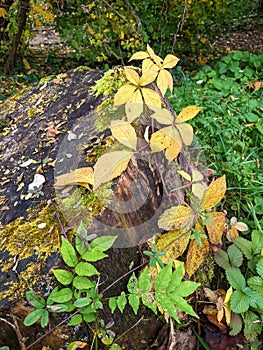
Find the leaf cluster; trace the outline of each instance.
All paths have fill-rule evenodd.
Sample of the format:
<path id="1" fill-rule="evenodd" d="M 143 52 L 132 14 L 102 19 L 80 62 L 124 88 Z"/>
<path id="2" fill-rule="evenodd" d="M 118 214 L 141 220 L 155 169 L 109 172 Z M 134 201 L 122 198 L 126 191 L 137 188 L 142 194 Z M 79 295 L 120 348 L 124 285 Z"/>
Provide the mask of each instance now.
<path id="1" fill-rule="evenodd" d="M 244 331 L 245 335 L 248 339 L 257 334 L 260 334 L 262 330 L 263 293 L 263 260 L 262 256 L 263 240 L 262 232 L 254 230 L 252 233 L 250 241 L 242 237 L 237 237 L 233 239 L 234 243 L 228 247 L 227 252 L 220 249 L 215 255 L 215 260 L 218 265 L 225 269 L 226 276 L 229 283 L 234 289 L 234 291 L 230 299 L 230 306 L 233 313 L 241 314 L 244 322 Z M 249 326 L 246 320 L 251 317 L 256 318 L 258 323 L 253 329 L 252 333 L 250 324 Z M 242 266 L 244 266 L 244 257 L 247 261 L 247 270 L 244 275 L 242 271 Z M 240 326 L 240 331 L 241 329 L 242 323 Z"/>
<path id="2" fill-rule="evenodd" d="M 129 293 L 127 294 L 123 291 L 119 297 L 111 297 L 109 300 L 109 306 L 113 313 L 117 307 L 122 313 L 128 303 L 133 310 L 136 315 L 141 304 L 149 308 L 156 314 L 158 310 L 168 313 L 176 322 L 180 323 L 178 315 L 179 311 L 183 312 L 195 317 L 198 317 L 192 307 L 184 298 L 190 295 L 197 289 L 200 284 L 192 281 L 182 281 L 185 273 L 183 262 L 173 271 L 173 261 L 172 261 L 160 270 L 160 272 L 154 275 L 153 271 L 148 266 L 142 271 L 138 279 L 133 272 L 128 283 L 127 288 Z"/>

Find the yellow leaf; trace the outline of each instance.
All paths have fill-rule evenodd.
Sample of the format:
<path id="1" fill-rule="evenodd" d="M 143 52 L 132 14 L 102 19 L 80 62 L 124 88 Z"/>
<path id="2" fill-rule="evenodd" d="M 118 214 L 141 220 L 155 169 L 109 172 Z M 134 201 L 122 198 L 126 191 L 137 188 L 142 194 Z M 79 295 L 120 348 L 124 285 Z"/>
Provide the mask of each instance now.
<path id="1" fill-rule="evenodd" d="M 215 245 L 219 244 L 223 244 L 222 243 L 221 239 L 224 232 L 225 224 L 225 213 L 221 212 L 213 212 L 209 214 L 211 218 L 212 224 L 208 222 L 206 225 L 207 230 L 209 238 L 211 244 L 215 244 Z"/>
<path id="2" fill-rule="evenodd" d="M 159 94 L 155 91 L 151 89 L 147 88 L 142 88 L 141 90 L 144 100 L 145 104 L 150 108 L 153 106 L 161 107 L 161 100 Z"/>
<path id="3" fill-rule="evenodd" d="M 174 206 L 168 209 L 163 213 L 158 221 L 158 223 L 159 227 L 167 231 L 175 229 L 190 228 L 192 224 L 194 216 L 195 215 L 191 208 L 185 207 L 186 206 L 177 205 L 179 206 Z"/>
<path id="4" fill-rule="evenodd" d="M 161 67 L 162 61 L 162 59 L 154 53 L 153 49 L 151 48 L 149 44 L 147 44 L 147 51 L 149 54 L 149 55 L 154 62 L 160 67 Z"/>
<path id="5" fill-rule="evenodd" d="M 171 162 L 177 157 L 181 150 L 182 147 L 183 146 L 172 139 L 170 145 L 166 148 L 165 155 L 169 162 L 169 163 Z"/>
<path id="6" fill-rule="evenodd" d="M 200 201 L 203 199 L 205 191 L 207 190 L 207 186 L 204 180 L 203 174 L 198 171 L 194 169 L 192 172 L 192 192 Z"/>
<path id="7" fill-rule="evenodd" d="M 202 110 L 202 107 L 192 106 L 187 106 L 189 107 L 185 107 L 179 114 L 176 120 L 177 123 L 185 122 L 186 121 L 192 119 L 197 115 L 200 110 Z"/>
<path id="8" fill-rule="evenodd" d="M 149 70 L 146 70 L 148 71 L 144 72 L 140 78 L 139 83 L 140 86 L 145 86 L 151 83 L 155 80 L 157 75 L 157 71 L 153 69 Z"/>
<path id="9" fill-rule="evenodd" d="M 134 103 L 143 105 L 143 100 L 141 91 L 144 89 L 139 90 L 141 89 L 137 89 L 132 95 L 130 98 L 129 102 L 134 102 Z"/>
<path id="10" fill-rule="evenodd" d="M 179 170 L 177 171 L 185 180 L 190 181 L 192 180 L 190 175 L 183 170 Z"/>
<path id="11" fill-rule="evenodd" d="M 159 72 L 157 79 L 157 85 L 161 92 L 163 96 L 164 96 L 166 92 L 168 87 L 172 93 L 173 89 L 173 80 L 171 75 L 170 72 L 167 71 L 163 69 L 162 68 Z"/>
<path id="12" fill-rule="evenodd" d="M 135 130 L 130 124 L 130 123 L 125 121 L 119 120 L 113 120 L 112 122 L 111 120 L 111 125 L 110 129 L 112 133 L 113 136 L 122 144 L 134 150 L 136 149 L 137 143 L 137 138 Z"/>
<path id="13" fill-rule="evenodd" d="M 162 62 L 162 67 L 166 69 L 169 69 L 174 67 L 179 61 L 179 60 L 176 56 L 169 54 L 164 58 L 163 64 Z"/>
<path id="14" fill-rule="evenodd" d="M 0 19 L 2 17 L 6 17 L 7 13 L 7 12 L 4 8 L 0 8 Z"/>
<path id="15" fill-rule="evenodd" d="M 136 86 L 129 84 L 122 86 L 115 95 L 114 98 L 114 105 L 120 105 L 124 104 L 130 100 L 133 94 L 137 88 Z"/>
<path id="16" fill-rule="evenodd" d="M 134 121 L 136 118 L 140 116 L 143 111 L 143 104 L 141 103 L 127 102 L 125 105 L 125 111 L 127 118 L 130 123 Z"/>
<path id="17" fill-rule="evenodd" d="M 225 175 L 222 176 L 214 181 L 209 185 L 205 194 L 203 202 L 201 206 L 202 211 L 203 210 L 210 209 L 214 207 L 221 201 L 225 194 L 226 190 L 226 182 Z"/>
<path id="18" fill-rule="evenodd" d="M 196 239 L 191 240 L 190 244 L 188 248 L 185 269 L 186 267 L 186 273 L 188 274 L 189 278 L 194 274 L 203 262 L 206 256 L 209 252 L 209 244 L 208 239 L 202 238 L 201 239 L 202 245 L 198 246 Z M 200 229 L 201 233 L 201 234 L 205 234 L 205 232 L 202 226 L 197 222 L 195 229 L 196 230 Z"/>
<path id="19" fill-rule="evenodd" d="M 139 51 L 135 53 L 134 53 L 129 60 L 129 61 L 134 60 L 138 60 L 145 59 L 149 57 L 149 54 L 145 51 Z"/>
<path id="20" fill-rule="evenodd" d="M 130 82 L 135 85 L 138 86 L 139 84 L 140 78 L 137 72 L 133 69 L 128 67 L 124 67 L 126 77 L 129 81 Z"/>
<path id="21" fill-rule="evenodd" d="M 131 158 L 134 152 L 128 151 L 116 151 L 104 154 L 100 157 L 94 167 L 94 183 L 95 181 L 94 189 L 97 189 L 100 185 L 109 181 L 117 177 L 126 169 Z"/>
<path id="22" fill-rule="evenodd" d="M 231 286 L 227 291 L 224 301 L 224 305 L 225 315 L 227 325 L 229 325 L 231 321 L 231 311 L 230 300 L 231 296 L 233 293 L 233 289 Z"/>
<path id="23" fill-rule="evenodd" d="M 174 122 L 174 118 L 168 110 L 163 108 L 164 109 L 158 109 L 151 117 L 157 120 L 158 123 L 168 125 L 172 124 Z"/>
<path id="24" fill-rule="evenodd" d="M 88 185 L 93 185 L 94 183 L 94 178 L 93 169 L 90 167 L 83 167 L 85 168 L 81 168 L 70 171 L 71 172 L 56 177 L 56 182 L 53 186 L 57 189 L 62 188 L 66 186 L 73 185 L 79 185 L 85 187 L 89 189 L 91 187 Z"/>
<path id="25" fill-rule="evenodd" d="M 175 260 L 176 259 L 182 255 L 186 249 L 190 239 L 191 231 L 189 231 L 183 234 L 180 230 L 173 230 L 163 234 L 156 238 L 156 242 L 157 250 L 160 251 L 165 251 L 166 255 L 162 258 L 162 260 L 164 264 L 168 264 L 171 260 Z"/>
<path id="26" fill-rule="evenodd" d="M 193 140 L 193 129 L 191 125 L 189 124 L 183 123 L 177 124 L 176 122 L 175 126 L 178 130 L 182 139 L 183 143 L 188 146 L 189 145 L 191 145 Z"/>
<path id="27" fill-rule="evenodd" d="M 142 71 L 143 73 L 151 69 L 155 69 L 158 73 L 159 68 L 154 64 L 150 58 L 147 58 L 143 60 L 142 65 Z"/>
<path id="28" fill-rule="evenodd" d="M 227 239 L 231 242 L 233 242 L 233 239 L 239 236 L 239 234 L 235 226 L 232 226 L 228 231 L 226 235 Z"/>

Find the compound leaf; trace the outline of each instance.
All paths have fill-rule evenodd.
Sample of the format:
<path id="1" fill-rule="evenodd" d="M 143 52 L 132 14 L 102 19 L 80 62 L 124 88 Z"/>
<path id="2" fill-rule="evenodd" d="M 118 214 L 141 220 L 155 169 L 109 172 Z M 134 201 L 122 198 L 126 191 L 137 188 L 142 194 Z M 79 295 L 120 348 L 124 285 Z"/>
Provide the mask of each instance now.
<path id="1" fill-rule="evenodd" d="M 241 290 L 245 288 L 246 286 L 246 282 L 245 278 L 242 274 L 239 268 L 233 267 L 231 267 L 226 269 L 226 276 L 228 281 L 232 287 L 238 290 Z"/>
<path id="2" fill-rule="evenodd" d="M 135 294 L 130 294 L 128 297 L 128 301 L 133 310 L 136 315 L 137 315 L 138 310 L 139 308 L 140 302 L 140 298 Z"/>
<path id="3" fill-rule="evenodd" d="M 249 297 L 239 290 L 237 290 L 232 294 L 230 302 L 231 308 L 232 311 L 239 314 L 247 311 L 249 307 Z"/>
<path id="4" fill-rule="evenodd" d="M 169 264 L 162 269 L 155 279 L 154 284 L 155 291 L 159 292 L 160 291 L 164 290 L 168 285 L 170 282 L 172 275 L 172 266 L 173 262 L 172 260 Z"/>

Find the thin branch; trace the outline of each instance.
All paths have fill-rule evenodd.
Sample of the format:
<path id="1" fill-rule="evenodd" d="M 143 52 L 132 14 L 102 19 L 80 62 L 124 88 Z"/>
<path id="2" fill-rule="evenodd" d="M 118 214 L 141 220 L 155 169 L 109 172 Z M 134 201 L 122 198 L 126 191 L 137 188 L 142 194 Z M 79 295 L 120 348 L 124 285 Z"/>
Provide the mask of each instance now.
<path id="1" fill-rule="evenodd" d="M 174 52 L 174 48 L 176 44 L 177 40 L 177 38 L 179 34 L 182 30 L 183 26 L 185 22 L 186 15 L 188 11 L 187 6 L 187 0 L 185 0 L 184 3 L 184 9 L 182 17 L 178 24 L 176 33 L 174 34 L 173 41 L 172 49 L 171 50 L 173 54 Z"/>
<path id="2" fill-rule="evenodd" d="M 7 324 L 15 331 L 21 350 L 26 350 L 26 349 L 25 345 L 23 341 L 23 337 L 20 330 L 17 320 L 14 315 L 7 315 L 10 316 L 12 318 L 13 322 L 13 323 L 10 322 L 5 319 L 1 318 L 0 319 L 2 321 Z"/>

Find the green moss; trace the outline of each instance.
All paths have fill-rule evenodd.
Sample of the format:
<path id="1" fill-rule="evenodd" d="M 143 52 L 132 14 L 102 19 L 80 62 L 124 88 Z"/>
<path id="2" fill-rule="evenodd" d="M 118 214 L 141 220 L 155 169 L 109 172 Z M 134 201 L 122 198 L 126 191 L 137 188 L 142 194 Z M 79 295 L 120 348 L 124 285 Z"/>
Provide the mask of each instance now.
<path id="1" fill-rule="evenodd" d="M 1 293 L 0 294 L 1 298 L 9 297 L 10 299 L 14 298 L 24 292 L 24 289 L 37 282 L 40 271 L 45 265 L 47 258 L 53 253 L 59 251 L 61 230 L 52 207 L 48 205 L 39 211 L 36 209 L 30 211 L 27 221 L 25 221 L 21 218 L 18 219 L 9 224 L 1 230 L 1 245 L 10 256 L 9 260 L 5 262 L 2 271 L 8 271 L 12 269 L 14 265 L 14 257 L 17 256 L 17 263 L 23 260 L 37 255 L 37 261 L 35 261 L 28 263 L 26 270 L 19 274 L 19 281 L 8 283 L 8 289 Z M 45 227 L 40 229 L 39 225 L 45 223 Z"/>

